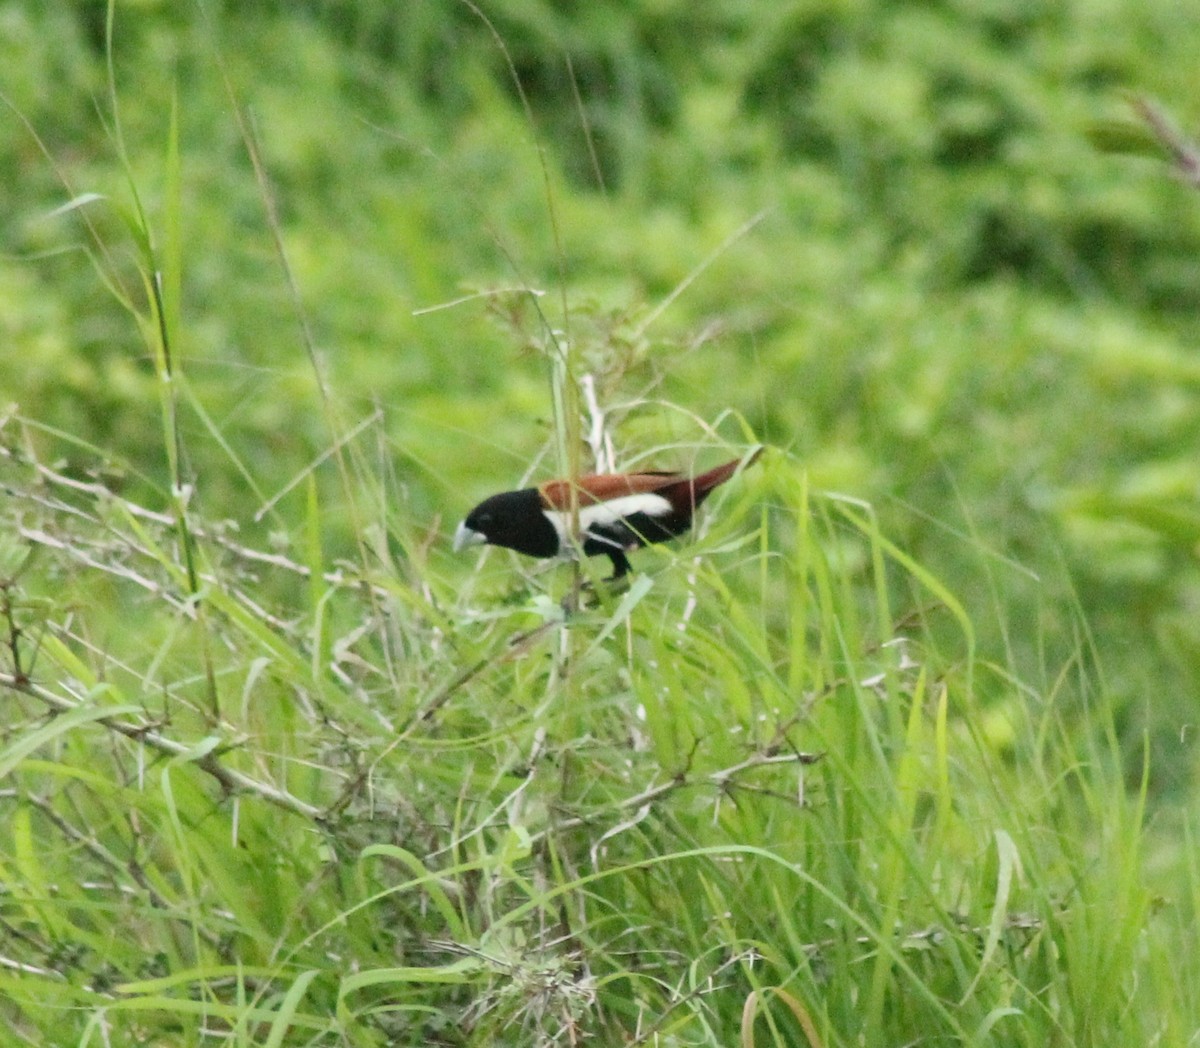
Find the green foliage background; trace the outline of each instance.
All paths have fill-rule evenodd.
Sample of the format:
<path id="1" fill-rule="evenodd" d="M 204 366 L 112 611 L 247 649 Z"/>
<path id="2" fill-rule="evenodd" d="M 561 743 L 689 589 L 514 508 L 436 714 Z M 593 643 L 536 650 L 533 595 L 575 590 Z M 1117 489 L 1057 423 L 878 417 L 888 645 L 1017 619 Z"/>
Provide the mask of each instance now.
<path id="1" fill-rule="evenodd" d="M 402 577 L 457 587 L 466 571 L 432 537 L 482 495 L 556 469 L 544 330 L 525 288 L 572 341 L 614 412 L 621 461 L 690 466 L 713 443 L 758 439 L 792 455 L 812 489 L 872 503 L 880 533 L 922 569 L 887 581 L 894 610 L 916 603 L 927 572 L 967 609 L 980 658 L 1053 695 L 1066 665 L 1096 667 L 1112 729 L 1096 760 L 1119 766 L 1136 797 L 1148 751 L 1152 869 L 1178 870 L 1180 836 L 1196 805 L 1194 707 L 1200 684 L 1199 323 L 1200 193 L 1172 175 L 1131 116 L 1130 94 L 1160 98 L 1184 127 L 1200 126 L 1194 79 L 1200 19 L 1179 0 L 891 3 L 880 0 L 557 3 L 548 2 L 116 3 L 111 56 L 103 3 L 0 2 L 0 340 L 0 406 L 12 444 L 70 476 L 100 476 L 134 502 L 163 509 L 170 486 L 158 380 L 142 334 L 111 286 L 144 308 L 136 251 L 121 216 L 136 185 L 153 228 L 178 219 L 183 272 L 176 358 L 184 400 L 179 416 L 192 511 L 238 524 L 238 542 L 332 565 L 348 557 L 364 531 L 330 462 L 258 518 L 255 512 L 359 421 L 381 411 L 361 453 L 376 473 Z M 124 604 L 89 577 L 65 572 L 33 587 L 100 610 L 94 643 L 121 650 L 162 608 Z M 1008 760 L 1014 696 L 998 685 L 975 692 L 983 750 Z M 177 112 L 180 209 L 170 204 L 172 111 Z M 324 402 L 305 351 L 306 323 L 332 393 Z M 959 628 L 934 618 L 929 641 L 954 653 Z M 305 549 L 305 520 L 321 505 L 320 558 Z M 1089 709 L 1083 687 L 1067 717 L 1086 734 Z M 303 587 L 269 580 L 263 590 L 286 603 Z M 507 584 L 498 572 L 477 599 L 496 600 Z M 1059 1043 L 1104 1043 L 1078 1030 Z M 278 260 L 277 230 L 295 283 Z"/>

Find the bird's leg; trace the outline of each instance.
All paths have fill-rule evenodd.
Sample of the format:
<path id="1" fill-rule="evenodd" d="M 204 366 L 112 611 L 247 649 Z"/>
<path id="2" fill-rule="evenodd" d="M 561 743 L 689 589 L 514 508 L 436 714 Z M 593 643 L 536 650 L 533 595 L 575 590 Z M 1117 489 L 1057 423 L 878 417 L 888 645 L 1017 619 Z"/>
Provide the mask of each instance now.
<path id="1" fill-rule="evenodd" d="M 620 580 L 633 570 L 623 550 L 616 549 L 605 551 L 612 563 L 614 570 L 614 574 L 605 582 L 614 582 Z"/>
<path id="2" fill-rule="evenodd" d="M 614 574 L 593 585 L 589 580 L 583 582 L 562 600 L 561 605 L 567 617 L 582 609 L 596 607 L 604 604 L 615 595 L 625 592 L 629 587 L 628 576 L 632 574 L 632 567 L 622 549 L 610 549 L 604 551 L 613 563 Z"/>

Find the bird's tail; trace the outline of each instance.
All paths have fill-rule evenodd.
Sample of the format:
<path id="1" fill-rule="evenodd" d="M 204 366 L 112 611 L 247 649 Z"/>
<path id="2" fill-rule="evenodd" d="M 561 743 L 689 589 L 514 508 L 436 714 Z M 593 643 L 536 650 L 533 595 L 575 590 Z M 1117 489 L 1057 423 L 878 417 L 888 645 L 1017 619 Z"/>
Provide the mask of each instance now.
<path id="1" fill-rule="evenodd" d="M 759 458 L 765 448 L 761 445 L 748 455 L 725 463 L 691 479 L 690 486 L 693 492 L 693 502 L 697 505 L 715 488 L 729 479 L 741 468 L 749 467 Z"/>

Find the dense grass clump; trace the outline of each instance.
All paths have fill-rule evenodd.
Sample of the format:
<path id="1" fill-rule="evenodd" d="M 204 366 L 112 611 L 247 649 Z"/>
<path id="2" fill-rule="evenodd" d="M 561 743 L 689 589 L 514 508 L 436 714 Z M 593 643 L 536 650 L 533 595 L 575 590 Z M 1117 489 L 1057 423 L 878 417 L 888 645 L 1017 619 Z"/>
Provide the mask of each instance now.
<path id="1" fill-rule="evenodd" d="M 1119 780 L 1112 729 L 1084 651 L 1047 693 L 976 657 L 971 619 L 940 583 L 884 539 L 866 506 L 810 490 L 803 471 L 778 452 L 723 497 L 697 546 L 654 556 L 624 593 L 595 592 L 587 609 L 565 615 L 569 568 L 524 578 L 492 554 L 465 580 L 438 556 L 412 549 L 400 564 L 376 541 L 371 569 L 320 563 L 320 505 L 311 503 L 309 560 L 244 548 L 228 526 L 189 519 L 194 577 L 182 557 L 179 524 L 123 498 L 102 482 L 73 479 L 9 447 L 7 461 L 22 540 L 7 553 L 9 732 L 2 754 L 11 831 L 4 859 L 12 965 L 2 975 L 10 1027 L 69 1043 L 377 1043 L 732 1043 L 796 1043 L 803 1028 L 814 1043 L 1104 1043 L 1114 1029 L 1148 1040 L 1163 1024 L 1138 969 L 1166 963 L 1162 936 L 1147 940 L 1151 897 L 1141 878 L 1141 807 Z"/>

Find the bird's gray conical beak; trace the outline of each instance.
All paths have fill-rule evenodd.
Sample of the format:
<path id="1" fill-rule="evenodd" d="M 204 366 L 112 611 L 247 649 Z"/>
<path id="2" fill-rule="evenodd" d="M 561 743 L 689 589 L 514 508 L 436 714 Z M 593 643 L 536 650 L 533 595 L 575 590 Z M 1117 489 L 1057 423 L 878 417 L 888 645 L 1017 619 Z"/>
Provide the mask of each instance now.
<path id="1" fill-rule="evenodd" d="M 465 522 L 459 524 L 454 536 L 453 545 L 454 552 L 458 552 L 469 546 L 484 544 L 487 540 L 484 534 L 467 527 Z"/>

